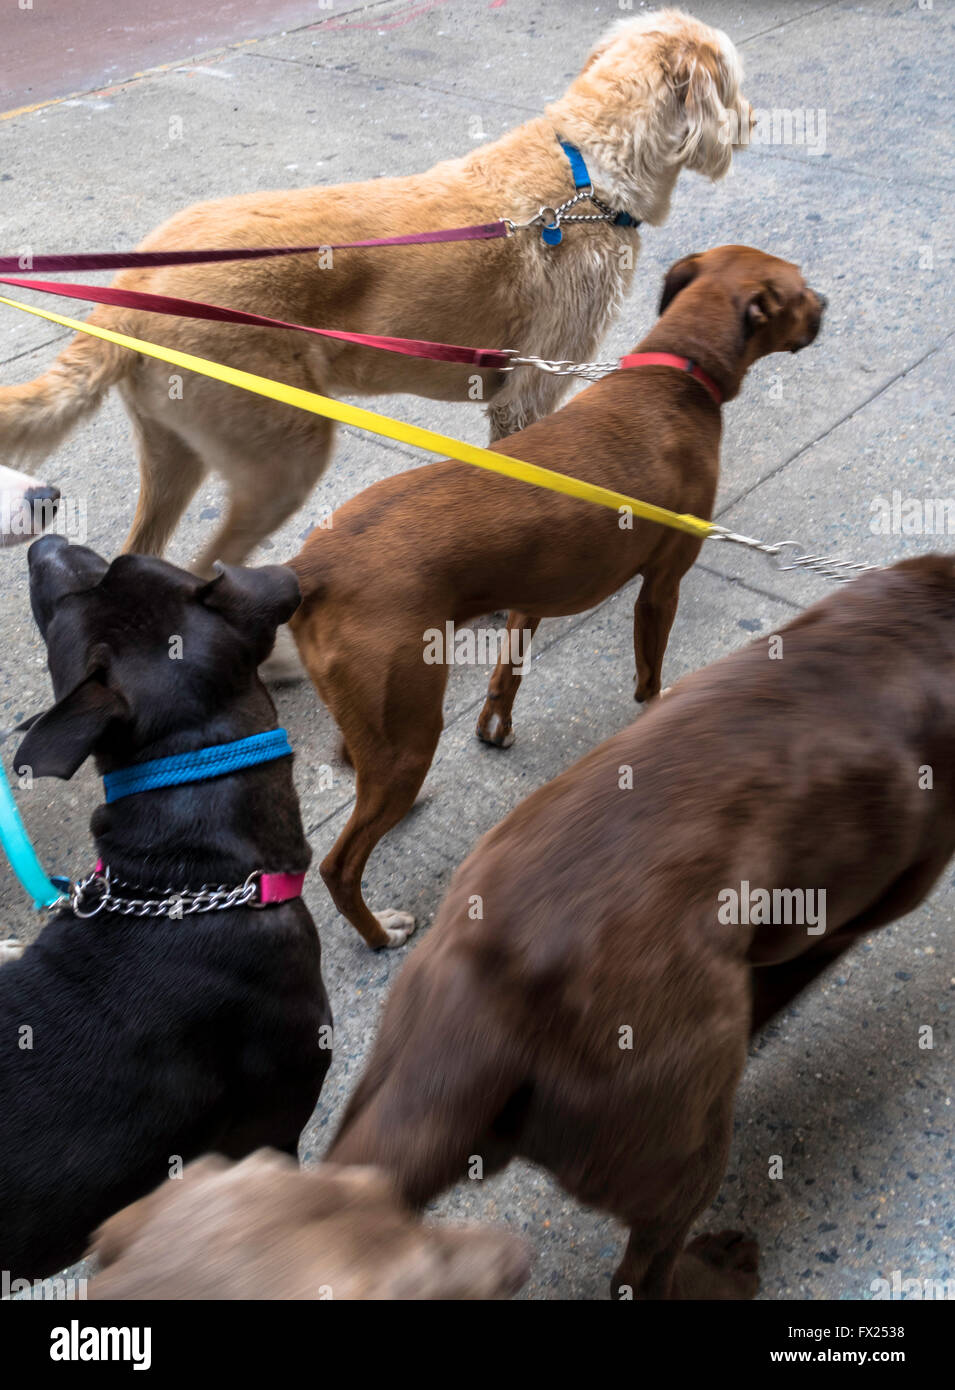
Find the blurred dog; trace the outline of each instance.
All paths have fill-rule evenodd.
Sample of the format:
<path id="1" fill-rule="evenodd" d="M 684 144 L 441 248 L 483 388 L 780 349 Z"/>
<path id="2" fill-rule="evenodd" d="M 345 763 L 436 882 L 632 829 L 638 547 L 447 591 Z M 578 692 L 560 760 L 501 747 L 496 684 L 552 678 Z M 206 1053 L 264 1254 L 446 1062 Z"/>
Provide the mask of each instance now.
<path id="1" fill-rule="evenodd" d="M 757 1291 L 756 1245 L 733 1232 L 702 1236 L 685 1248 L 688 1232 L 718 1193 L 731 1140 L 734 1098 L 750 1035 L 862 936 L 914 909 L 942 874 L 955 846 L 955 556 L 928 556 L 868 574 L 809 609 L 780 631 L 681 681 L 638 721 L 531 796 L 484 838 L 457 872 L 434 925 L 403 970 L 387 1000 L 378 1040 L 328 1156 L 333 1163 L 382 1165 L 411 1203 L 422 1204 L 465 1175 L 469 1156 L 481 1155 L 486 1177 L 518 1155 L 549 1170 L 569 1194 L 630 1226 L 630 1240 L 613 1285 L 619 1295 L 643 1298 L 747 1298 Z M 772 896 L 750 912 L 740 902 L 751 891 Z M 934 787 L 925 790 L 925 768 L 934 768 Z"/>
<path id="2" fill-rule="evenodd" d="M 357 775 L 356 807 L 320 870 L 337 906 L 373 948 L 401 945 L 415 924 L 406 912 L 371 913 L 361 895 L 362 871 L 375 844 L 411 807 L 429 768 L 442 729 L 442 704 L 451 658 L 427 659 L 427 634 L 509 607 L 508 637 L 533 634 L 542 618 L 581 612 L 599 603 L 637 575 L 644 576 L 633 619 L 637 700 L 647 700 L 659 692 L 663 657 L 677 608 L 680 580 L 701 549 L 699 537 L 633 517 L 628 528 L 616 512 L 454 462 L 437 462 L 379 481 L 334 513 L 330 528 L 316 528 L 292 563 L 304 600 L 291 625 L 304 664 L 340 728 Z M 709 518 L 718 482 L 721 419 L 719 400 L 733 400 L 751 363 L 768 353 L 799 350 L 815 340 L 826 301 L 806 284 L 797 266 L 751 248 L 730 245 L 683 258 L 670 269 L 664 284 L 659 320 L 636 351 L 672 357 L 671 365 L 641 365 L 612 373 L 582 392 L 558 412 L 510 438 L 499 451 L 674 510 Z M 505 747 L 512 737 L 511 708 L 521 678 L 510 641 L 492 678 L 477 732 L 483 740 Z"/>
<path id="3" fill-rule="evenodd" d="M 144 250 L 322 244 L 448 228 L 505 217 L 522 223 L 548 204 L 557 207 L 575 194 L 571 167 L 558 139 L 576 144 L 586 160 L 595 193 L 612 214 L 656 225 L 665 219 L 675 181 L 683 167 L 717 179 L 731 167 L 734 134 L 749 127 L 749 105 L 740 94 L 741 61 L 727 36 L 676 10 L 622 20 L 604 36 L 565 95 L 537 117 L 497 141 L 419 175 L 347 185 L 251 194 L 193 206 L 165 223 L 141 243 Z M 567 226 L 560 246 L 545 246 L 536 227 L 502 239 L 449 247 L 431 245 L 336 252 L 333 269 L 308 256 L 123 272 L 115 282 L 123 287 L 194 298 L 320 327 L 514 349 L 547 358 L 589 360 L 629 287 L 640 239 L 636 226 L 597 221 Z M 210 469 L 225 478 L 230 500 L 223 525 L 196 562 L 205 573 L 215 558 L 237 564 L 304 501 L 331 456 L 333 423 L 195 376 L 183 399 L 169 400 L 168 366 L 79 334 L 47 373 L 30 384 L 0 388 L 0 449 L 6 457 L 44 455 L 116 385 L 135 424 L 142 488 L 126 550 L 160 555 L 190 498 Z M 473 400 L 475 368 L 416 359 L 292 333 L 98 307 L 89 321 L 324 394 L 413 393 L 441 400 Z M 526 367 L 509 372 L 479 372 L 494 440 L 508 435 L 553 410 L 570 381 Z M 572 210 L 597 215 L 585 202 Z"/>
<path id="4" fill-rule="evenodd" d="M 110 564 L 92 551 L 49 535 L 29 550 L 31 605 L 47 647 L 56 704 L 32 721 L 13 763 L 20 773 L 67 778 L 92 754 L 101 773 L 124 779 L 147 777 L 148 786 L 110 786 L 91 820 L 100 865 L 30 946 L 0 971 L 0 1268 L 31 1280 L 77 1260 L 99 1223 L 167 1178 L 171 1163 L 214 1150 L 237 1159 L 265 1144 L 293 1153 L 330 1063 L 330 1013 L 321 974 L 321 953 L 315 926 L 299 894 L 309 858 L 288 756 L 238 767 L 213 750 L 275 728 L 275 707 L 255 673 L 300 597 L 293 577 L 285 567 L 224 571 L 208 584 L 158 559 L 123 555 Z M 200 752 L 206 756 L 202 781 L 191 775 Z"/>
<path id="5" fill-rule="evenodd" d="M 511 1233 L 477 1227 L 425 1227 L 403 1207 L 387 1175 L 373 1169 L 327 1165 L 304 1171 L 282 1154 L 260 1150 L 236 1166 L 211 1156 L 190 1165 L 181 1176 L 110 1219 L 96 1234 L 93 1250 L 104 1270 L 91 1284 L 92 1299 L 258 1300 L 471 1300 L 507 1297 L 524 1284 L 529 1268 L 525 1244 Z"/>

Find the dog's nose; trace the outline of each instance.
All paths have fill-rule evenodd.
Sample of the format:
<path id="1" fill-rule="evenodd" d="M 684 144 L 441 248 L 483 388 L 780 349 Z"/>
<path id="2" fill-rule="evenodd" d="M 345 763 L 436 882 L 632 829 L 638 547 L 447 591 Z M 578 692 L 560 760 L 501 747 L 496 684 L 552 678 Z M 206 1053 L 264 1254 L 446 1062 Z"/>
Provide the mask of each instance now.
<path id="1" fill-rule="evenodd" d="M 37 502 L 57 502 L 61 496 L 60 490 L 54 486 L 39 485 L 26 490 L 24 494 L 24 500 L 30 504 Z"/>
<path id="2" fill-rule="evenodd" d="M 823 310 L 827 309 L 828 301 L 827 296 L 815 290 L 815 293 L 820 309 Z"/>

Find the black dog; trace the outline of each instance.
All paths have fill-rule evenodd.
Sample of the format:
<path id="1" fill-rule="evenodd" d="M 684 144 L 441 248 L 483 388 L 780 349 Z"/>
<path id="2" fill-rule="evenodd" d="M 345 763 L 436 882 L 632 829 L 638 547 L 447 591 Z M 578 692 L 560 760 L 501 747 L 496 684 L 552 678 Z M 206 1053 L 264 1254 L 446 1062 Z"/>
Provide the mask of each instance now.
<path id="1" fill-rule="evenodd" d="M 330 1065 L 330 1012 L 321 974 L 319 940 L 311 915 L 297 895 L 258 911 L 253 904 L 189 913 L 195 891 L 206 885 L 259 888 L 256 873 L 300 875 L 310 860 L 287 756 L 211 778 L 128 795 L 95 810 L 91 829 L 115 899 L 173 901 L 168 915 L 124 915 L 107 899 L 102 875 L 52 921 L 22 957 L 0 969 L 0 1268 L 34 1279 L 61 1268 L 81 1255 L 93 1230 L 113 1212 L 148 1192 L 185 1161 L 212 1149 L 236 1160 L 265 1145 L 293 1153 Z M 284 566 L 225 570 L 207 584 L 163 561 L 124 554 L 109 565 L 91 550 L 47 536 L 29 551 L 31 603 L 48 651 L 56 704 L 32 722 L 14 762 L 35 775 L 69 778 L 91 753 L 103 774 L 275 730 L 275 709 L 256 672 L 299 600 L 296 579 Z"/>

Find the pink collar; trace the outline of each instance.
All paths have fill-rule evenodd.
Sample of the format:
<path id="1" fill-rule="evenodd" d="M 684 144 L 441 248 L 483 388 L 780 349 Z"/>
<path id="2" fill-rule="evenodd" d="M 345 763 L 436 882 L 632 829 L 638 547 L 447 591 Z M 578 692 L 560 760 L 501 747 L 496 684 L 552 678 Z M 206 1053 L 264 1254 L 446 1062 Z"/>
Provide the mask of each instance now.
<path id="1" fill-rule="evenodd" d="M 723 401 L 723 394 L 713 379 L 690 358 L 662 352 L 635 353 L 622 357 L 619 361 L 619 368 L 624 369 L 641 366 L 658 365 L 674 367 L 689 374 L 707 390 L 719 407 Z"/>
<path id="2" fill-rule="evenodd" d="M 258 905 L 262 906 L 288 901 L 301 896 L 302 890 L 306 876 L 305 872 L 297 873 L 278 872 L 274 873 L 264 873 L 259 874 L 259 900 Z"/>

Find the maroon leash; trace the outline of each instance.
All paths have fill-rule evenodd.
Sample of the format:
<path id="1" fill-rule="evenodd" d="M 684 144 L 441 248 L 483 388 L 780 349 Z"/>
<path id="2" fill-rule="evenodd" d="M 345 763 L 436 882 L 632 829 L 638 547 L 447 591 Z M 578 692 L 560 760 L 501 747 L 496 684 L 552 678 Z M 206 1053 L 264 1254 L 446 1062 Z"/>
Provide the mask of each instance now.
<path id="1" fill-rule="evenodd" d="M 509 228 L 502 219 L 492 223 L 381 238 L 307 246 L 143 252 L 87 253 L 68 255 L 29 255 L 0 257 L 0 273 L 66 272 L 198 264 L 316 253 L 336 250 L 496 239 L 509 235 Z"/>
<path id="2" fill-rule="evenodd" d="M 508 364 L 511 354 L 505 351 L 479 349 L 420 340 L 322 329 L 188 299 L 107 287 L 8 277 L 7 271 L 48 272 L 107 270 L 199 264 L 317 253 L 321 251 L 495 239 L 509 235 L 505 221 L 450 229 L 334 244 L 269 248 L 22 256 L 0 257 L 0 283 L 102 304 L 163 314 L 255 326 L 289 329 L 415 357 L 498 370 Z"/>
<path id="3" fill-rule="evenodd" d="M 168 315 L 255 326 L 288 329 L 410 356 L 497 370 L 510 364 L 511 353 L 503 350 L 480 349 L 421 340 L 323 329 L 189 299 L 100 286 L 0 276 L 0 284 L 108 305 Z"/>

